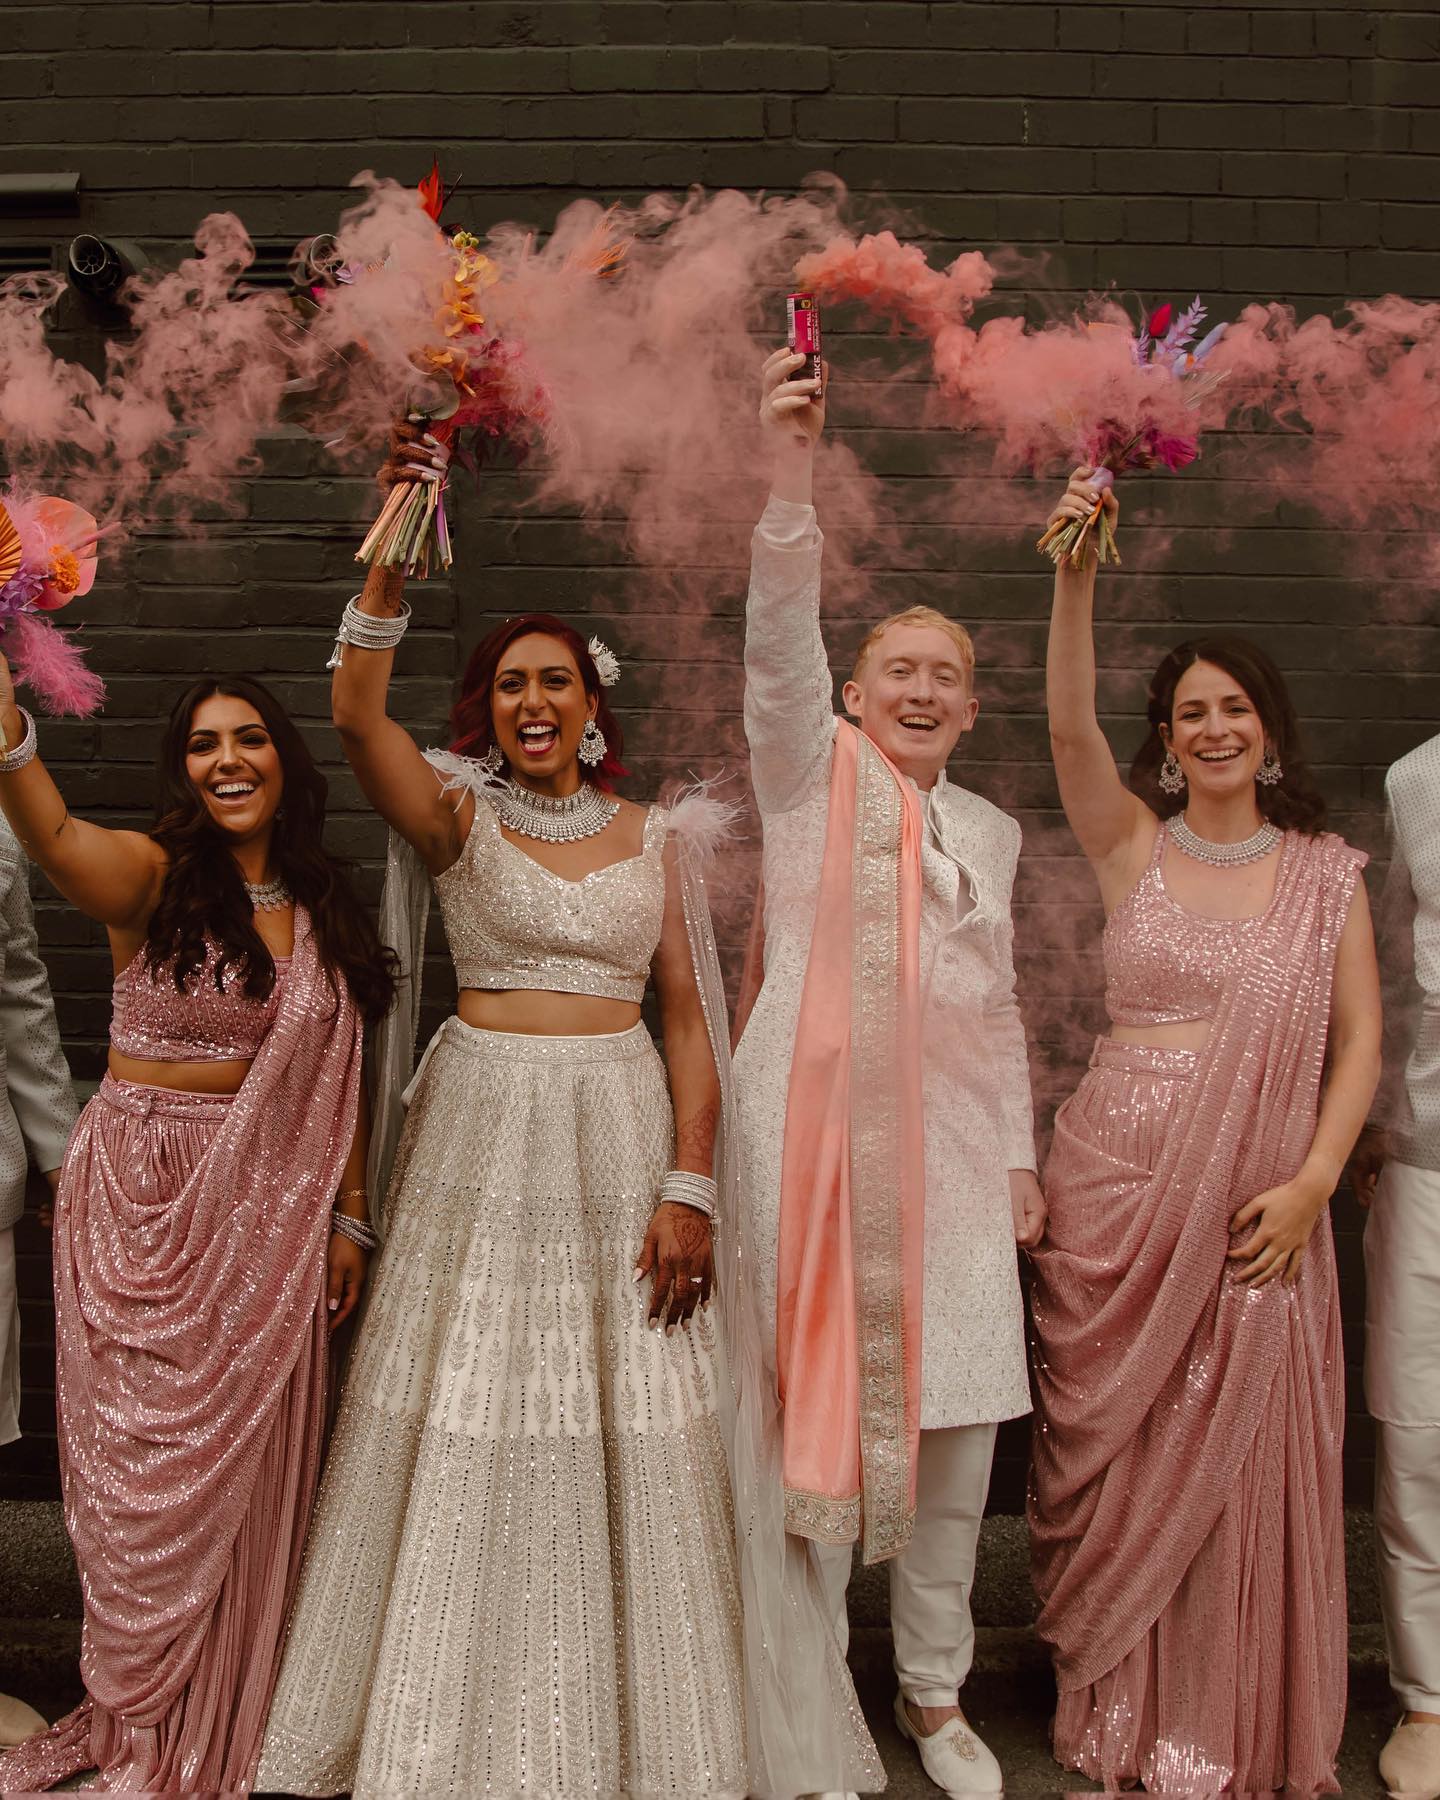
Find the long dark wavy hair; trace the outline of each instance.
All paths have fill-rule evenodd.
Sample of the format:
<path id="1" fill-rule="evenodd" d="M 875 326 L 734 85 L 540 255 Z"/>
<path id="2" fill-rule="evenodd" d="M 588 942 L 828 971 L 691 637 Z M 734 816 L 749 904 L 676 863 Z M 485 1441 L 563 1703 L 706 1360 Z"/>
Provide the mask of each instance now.
<path id="1" fill-rule="evenodd" d="M 366 1022 L 374 1024 L 389 1010 L 395 992 L 394 955 L 381 945 L 372 918 L 354 890 L 348 867 L 325 850 L 323 842 L 328 786 L 292 720 L 269 690 L 251 677 L 208 677 L 194 683 L 176 700 L 160 742 L 156 818 L 150 835 L 170 857 L 161 896 L 148 924 L 144 955 L 152 978 L 170 975 L 181 992 L 206 961 L 208 936 L 221 947 L 214 978 L 218 987 L 230 969 L 243 973 L 242 990 L 253 999 L 267 999 L 275 984 L 275 960 L 254 925 L 252 906 L 222 830 L 214 823 L 186 769 L 186 749 L 196 708 L 215 695 L 238 699 L 253 707 L 272 739 L 283 771 L 283 796 L 274 821 L 272 861 L 294 896 L 310 912 L 317 951 L 334 994 L 344 982 Z"/>
<path id="2" fill-rule="evenodd" d="M 451 712 L 451 750 L 472 757 L 484 757 L 494 744 L 491 696 L 496 674 L 505 651 L 518 639 L 529 634 L 547 635 L 561 642 L 573 655 L 587 695 L 599 699 L 595 720 L 606 741 L 606 754 L 599 765 L 582 770 L 585 779 L 607 792 L 627 773 L 622 764 L 623 738 L 619 724 L 610 709 L 586 640 L 575 629 L 550 614 L 532 613 L 508 620 L 493 630 L 474 650 L 465 669 L 458 698 Z"/>
<path id="3" fill-rule="evenodd" d="M 1160 789 L 1158 777 L 1167 751 L 1158 731 L 1161 725 L 1172 726 L 1175 690 L 1186 670 L 1201 661 L 1218 666 L 1237 682 L 1254 706 L 1282 767 L 1282 779 L 1274 785 L 1255 784 L 1256 802 L 1263 817 L 1279 827 L 1313 835 L 1325 829 L 1325 802 L 1305 761 L 1294 707 L 1282 674 L 1267 653 L 1255 643 L 1241 636 L 1214 636 L 1190 640 L 1175 647 L 1164 658 L 1150 681 L 1147 704 L 1150 731 L 1131 765 L 1130 788 L 1164 819 L 1181 811 L 1186 803 L 1186 792 L 1171 796 Z"/>

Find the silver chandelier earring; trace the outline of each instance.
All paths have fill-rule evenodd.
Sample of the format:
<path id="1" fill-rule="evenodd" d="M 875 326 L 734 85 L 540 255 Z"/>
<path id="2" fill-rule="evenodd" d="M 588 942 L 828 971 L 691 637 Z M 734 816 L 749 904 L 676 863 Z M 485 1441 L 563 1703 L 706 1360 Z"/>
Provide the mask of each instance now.
<path id="1" fill-rule="evenodd" d="M 1173 748 L 1167 750 L 1158 778 L 1159 787 L 1166 795 L 1173 796 L 1180 794 L 1185 789 L 1186 780 Z"/>
<path id="2" fill-rule="evenodd" d="M 497 744 L 492 744 L 491 748 L 479 759 L 479 765 L 482 771 L 490 775 L 497 775 L 502 771 L 505 765 L 505 756 Z"/>
<path id="3" fill-rule="evenodd" d="M 1268 786 L 1275 786 L 1283 779 L 1283 769 L 1273 746 L 1267 743 L 1264 755 L 1255 777 L 1257 783 Z"/>
<path id="4" fill-rule="evenodd" d="M 592 718 L 587 721 L 581 736 L 577 753 L 580 761 L 590 767 L 598 766 L 605 757 L 607 746 L 605 737 L 595 720 Z"/>

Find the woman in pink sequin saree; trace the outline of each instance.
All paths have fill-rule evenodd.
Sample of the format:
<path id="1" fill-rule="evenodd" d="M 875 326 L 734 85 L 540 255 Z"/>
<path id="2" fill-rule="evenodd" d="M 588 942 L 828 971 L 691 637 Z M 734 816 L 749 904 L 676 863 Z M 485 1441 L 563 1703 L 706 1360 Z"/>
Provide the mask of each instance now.
<path id="1" fill-rule="evenodd" d="M 1179 1793 L 1332 1792 L 1344 1713 L 1347 1656 L 1341 1502 L 1343 1371 L 1334 1257 L 1326 1205 L 1367 1109 L 1378 1073 L 1379 995 L 1360 853 L 1320 829 L 1324 808 L 1302 761 L 1291 703 L 1268 657 L 1242 639 L 1200 640 L 1169 653 L 1150 685 L 1150 735 L 1124 787 L 1096 719 L 1091 566 L 1058 571 L 1047 668 L 1050 729 L 1064 809 L 1101 883 L 1110 1035 L 1098 1038 L 1088 1074 L 1058 1115 L 1046 1180 L 1050 1231 L 1035 1256 L 1034 1331 L 1038 1391 L 1030 1512 L 1033 1571 L 1060 1690 L 1053 1739 L 1057 1760 L 1107 1784 Z M 1052 517 L 1086 517 L 1101 495 L 1082 467 Z"/>
<path id="2" fill-rule="evenodd" d="M 354 1307 L 365 1272 L 364 1249 L 331 1223 L 332 1204 L 362 1220 L 366 1133 L 360 1105 L 362 1021 L 385 1012 L 394 986 L 384 952 L 343 871 L 321 848 L 326 786 L 294 726 L 264 688 L 245 679 L 200 681 L 177 702 L 162 744 L 159 816 L 151 833 L 109 831 L 74 819 L 34 750 L 34 724 L 15 707 L 8 669 L 0 659 L 0 728 L 14 752 L 0 760 L 0 802 L 26 849 L 73 904 L 107 926 L 116 972 L 109 1069 L 78 1123 L 62 1170 L 54 1222 L 58 1422 L 65 1511 L 84 1589 L 83 1704 L 51 1729 L 0 1758 L 0 1790 L 44 1789 L 92 1767 L 101 1790 L 242 1793 L 250 1788 L 313 1495 L 321 1445 L 328 1334 Z"/>

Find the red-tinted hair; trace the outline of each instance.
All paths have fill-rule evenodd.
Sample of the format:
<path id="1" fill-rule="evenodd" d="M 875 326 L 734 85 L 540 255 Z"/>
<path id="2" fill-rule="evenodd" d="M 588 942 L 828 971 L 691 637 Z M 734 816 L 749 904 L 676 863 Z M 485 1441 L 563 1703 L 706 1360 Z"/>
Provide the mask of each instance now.
<path id="1" fill-rule="evenodd" d="M 581 767 L 586 780 L 607 791 L 626 773 L 621 761 L 623 742 L 621 729 L 610 708 L 587 642 L 574 628 L 551 615 L 534 613 L 508 620 L 491 632 L 474 650 L 463 674 L 460 694 L 451 712 L 451 750 L 469 757 L 484 757 L 494 744 L 491 695 L 501 659 L 512 643 L 525 635 L 546 635 L 562 643 L 576 662 L 586 693 L 599 699 L 595 719 L 606 741 L 606 754 L 596 768 Z"/>

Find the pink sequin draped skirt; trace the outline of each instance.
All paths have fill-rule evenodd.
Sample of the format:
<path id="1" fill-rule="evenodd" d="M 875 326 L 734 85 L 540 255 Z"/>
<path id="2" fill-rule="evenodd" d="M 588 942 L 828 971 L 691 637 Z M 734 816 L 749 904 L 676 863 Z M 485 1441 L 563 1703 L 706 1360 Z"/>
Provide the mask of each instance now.
<path id="1" fill-rule="evenodd" d="M 1062 1658 L 1053 1742 L 1057 1761 L 1113 1788 L 1143 1783 L 1147 1790 L 1191 1794 L 1249 1791 L 1331 1792 L 1345 1706 L 1346 1630 L 1341 1529 L 1339 1350 L 1329 1223 L 1323 1218 L 1309 1243 L 1301 1287 L 1241 1304 L 1287 1305 L 1289 1346 L 1267 1391 L 1255 1397 L 1258 1426 L 1229 1491 L 1219 1496 L 1206 1474 L 1204 1444 L 1173 1470 L 1145 1466 L 1143 1445 L 1154 1429 L 1148 1414 L 1134 1420 L 1134 1505 L 1155 1519 L 1155 1509 L 1195 1507 L 1217 1514 L 1156 1615 L 1153 1571 L 1112 1566 L 1103 1585 L 1130 1594 L 1136 1628 L 1130 1648 L 1105 1672 L 1068 1682 Z M 1047 1343 L 1047 1319 L 1073 1326 L 1087 1271 L 1109 1246 L 1123 1260 L 1144 1240 L 1134 1209 L 1150 1203 L 1148 1176 L 1167 1132 L 1181 1127 L 1191 1105 L 1200 1058 L 1190 1053 L 1103 1040 L 1057 1124 L 1056 1147 L 1046 1171 L 1050 1243 L 1036 1287 L 1036 1349 L 1048 1382 L 1084 1393 L 1084 1357 Z M 1106 1511 L 1096 1483 L 1067 1485 L 1065 1448 L 1041 1409 L 1036 1431 L 1052 1434 L 1037 1462 L 1031 1501 L 1041 1599 L 1066 1558 L 1094 1550 L 1086 1540 Z M 1232 1303 L 1217 1267 L 1215 1310 Z M 1149 1300 L 1164 1308 L 1170 1271 Z M 1202 1356 L 1215 1348 L 1208 1338 L 1185 1351 Z"/>
<path id="2" fill-rule="evenodd" d="M 133 1421 L 107 1419 L 91 1405 L 91 1355 L 114 1355 L 113 1331 L 131 1341 L 129 1383 L 138 1408 L 149 1400 L 143 1317 L 129 1324 L 115 1313 L 121 1269 L 132 1273 L 167 1227 L 167 1206 L 200 1167 L 236 1100 L 153 1088 L 107 1078 L 83 1113 L 67 1156 L 58 1206 L 71 1212 L 72 1253 L 57 1257 L 58 1373 L 67 1511 L 86 1595 L 85 1702 L 50 1731 L 0 1758 L 0 1788 L 9 1793 L 47 1788 L 90 1766 L 101 1771 L 95 1786 L 110 1791 L 245 1793 L 250 1787 L 276 1671 L 282 1631 L 313 1497 L 321 1443 L 327 1337 L 323 1287 L 300 1328 L 307 1335 L 263 1446 L 219 1591 L 198 1616 L 184 1603 L 174 1605 L 174 1638 L 143 1683 L 160 1704 L 126 1710 L 125 1682 L 95 1650 L 91 1612 L 96 1590 L 122 1589 L 121 1604 L 145 1605 L 146 1574 L 136 1569 L 135 1593 L 125 1600 L 123 1558 L 104 1546 L 104 1567 L 90 1568 L 87 1539 L 74 1514 L 77 1483 L 113 1480 L 100 1458 L 91 1465 L 83 1446 L 101 1434 L 131 1431 Z M 168 1513 L 180 1532 L 189 1520 L 185 1463 L 193 1448 L 148 1430 L 135 1436 L 124 1491 L 102 1497 L 99 1511 L 130 1508 Z M 135 1236 L 134 1243 L 85 1242 L 103 1231 Z M 103 1286 L 109 1328 L 97 1332 L 97 1294 Z M 223 1307 L 225 1293 L 196 1295 L 197 1303 Z M 156 1371 L 163 1383 L 165 1345 L 155 1343 Z"/>

